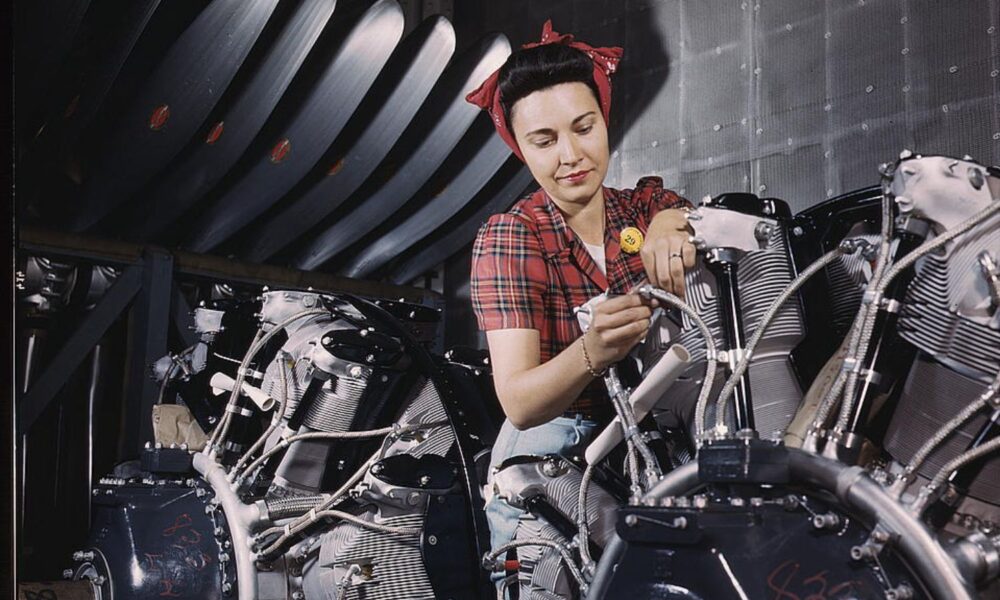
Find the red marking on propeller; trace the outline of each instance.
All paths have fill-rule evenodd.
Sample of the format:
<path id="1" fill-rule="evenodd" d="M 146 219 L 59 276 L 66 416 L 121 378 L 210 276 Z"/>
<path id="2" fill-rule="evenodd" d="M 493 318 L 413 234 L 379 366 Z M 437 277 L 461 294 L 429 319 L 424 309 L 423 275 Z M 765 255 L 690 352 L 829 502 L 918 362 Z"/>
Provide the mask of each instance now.
<path id="1" fill-rule="evenodd" d="M 341 171 L 343 167 L 344 161 L 343 157 L 334 163 L 329 169 L 327 173 L 327 176 L 335 175 Z"/>
<path id="2" fill-rule="evenodd" d="M 291 148 L 290 142 L 286 137 L 275 144 L 270 153 L 270 161 L 275 164 L 281 163 L 287 156 Z"/>
<path id="3" fill-rule="evenodd" d="M 205 142 L 206 144 L 211 145 L 215 143 L 221 136 L 224 130 L 224 121 L 219 121 L 211 129 L 206 137 Z"/>
<path id="4" fill-rule="evenodd" d="M 170 110 L 168 105 L 162 104 L 153 111 L 149 119 L 149 127 L 151 130 L 158 131 L 163 128 L 170 116 Z"/>

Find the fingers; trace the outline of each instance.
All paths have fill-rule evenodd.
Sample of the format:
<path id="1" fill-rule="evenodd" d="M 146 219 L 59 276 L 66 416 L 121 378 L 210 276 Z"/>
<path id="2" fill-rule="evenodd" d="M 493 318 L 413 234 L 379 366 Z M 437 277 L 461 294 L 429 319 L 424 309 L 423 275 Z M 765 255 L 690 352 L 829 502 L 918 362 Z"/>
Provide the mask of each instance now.
<path id="1" fill-rule="evenodd" d="M 634 321 L 618 327 L 599 331 L 595 329 L 595 333 L 599 334 L 601 341 L 606 345 L 621 350 L 617 353 L 616 360 L 623 356 L 637 343 L 644 337 L 649 327 L 649 319 L 645 319 L 638 321 Z"/>
<path id="2" fill-rule="evenodd" d="M 668 263 L 673 293 L 683 299 L 685 295 L 685 288 L 684 271 L 685 267 L 683 259 L 683 247 L 686 241 L 679 238 L 672 238 L 672 246 L 677 245 L 671 249 Z"/>
<path id="3" fill-rule="evenodd" d="M 683 265 L 685 269 L 691 269 L 695 267 L 697 251 L 693 243 L 691 243 L 690 238 L 685 238 L 681 246 L 681 250 L 683 261 Z"/>
<path id="4" fill-rule="evenodd" d="M 636 293 L 630 293 L 622 295 L 610 297 L 595 308 L 595 314 L 598 313 L 608 314 L 634 307 L 642 306 L 646 303 L 643 298 Z"/>
<path id="5" fill-rule="evenodd" d="M 628 294 L 611 298 L 599 304 L 595 309 L 589 334 L 594 341 L 594 354 L 602 365 L 610 364 L 622 359 L 631 349 L 644 338 L 649 329 L 652 312 L 649 302 L 637 294 Z"/>
<path id="6" fill-rule="evenodd" d="M 647 243 L 641 250 L 641 257 L 648 281 L 655 286 L 660 287 L 656 269 L 656 265 L 657 255 L 652 246 L 653 245 Z"/>
<path id="7" fill-rule="evenodd" d="M 637 321 L 648 321 L 652 314 L 651 309 L 647 306 L 640 305 L 640 306 L 629 308 L 611 313 L 606 313 L 603 317 L 594 321 L 594 326 L 604 329 L 612 329 L 624 326 Z"/>
<path id="8" fill-rule="evenodd" d="M 678 231 L 647 244 L 643 249 L 642 257 L 644 266 L 650 282 L 659 287 L 680 297 L 684 297 L 685 291 L 684 270 L 694 267 L 696 259 L 696 248 L 690 243 L 687 232 Z"/>

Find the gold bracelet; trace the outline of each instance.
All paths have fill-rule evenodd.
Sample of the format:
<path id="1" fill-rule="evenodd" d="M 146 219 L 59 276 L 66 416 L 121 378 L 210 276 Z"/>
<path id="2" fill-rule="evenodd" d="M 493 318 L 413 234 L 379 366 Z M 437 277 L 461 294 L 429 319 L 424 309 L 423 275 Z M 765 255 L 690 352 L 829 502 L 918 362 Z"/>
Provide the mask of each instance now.
<path id="1" fill-rule="evenodd" d="M 581 337 L 581 346 L 583 355 L 588 373 L 593 377 L 598 378 L 603 376 L 607 371 L 607 367 L 600 371 L 599 372 L 594 369 L 587 350 L 585 341 L 586 333 Z"/>

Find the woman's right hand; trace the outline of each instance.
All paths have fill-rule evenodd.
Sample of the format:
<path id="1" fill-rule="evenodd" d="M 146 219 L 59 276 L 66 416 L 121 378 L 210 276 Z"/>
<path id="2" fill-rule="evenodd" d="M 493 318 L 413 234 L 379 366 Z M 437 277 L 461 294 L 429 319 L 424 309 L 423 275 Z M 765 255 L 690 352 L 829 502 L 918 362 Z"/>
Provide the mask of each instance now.
<path id="1" fill-rule="evenodd" d="M 652 308 L 656 306 L 656 300 L 647 300 L 635 293 L 614 297 L 596 305 L 592 314 L 590 326 L 583 339 L 594 370 L 600 371 L 624 358 L 632 348 L 644 338 L 649 328 Z"/>

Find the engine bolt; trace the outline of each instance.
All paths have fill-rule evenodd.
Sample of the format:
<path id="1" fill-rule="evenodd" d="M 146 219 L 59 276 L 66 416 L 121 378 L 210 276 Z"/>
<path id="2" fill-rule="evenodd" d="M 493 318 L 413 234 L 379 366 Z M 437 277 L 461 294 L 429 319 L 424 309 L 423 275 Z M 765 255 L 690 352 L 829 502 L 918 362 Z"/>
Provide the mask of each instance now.
<path id="1" fill-rule="evenodd" d="M 71 580 L 73 578 L 74 572 L 72 569 L 67 569 L 63 570 L 62 575 L 63 579 Z"/>
<path id="2" fill-rule="evenodd" d="M 295 591 L 292 595 L 293 600 L 303 600 L 305 597 L 304 592 L 300 591 Z"/>
<path id="3" fill-rule="evenodd" d="M 866 544 L 859 546 L 853 546 L 850 551 L 851 558 L 856 561 L 861 561 L 861 560 L 874 558 L 877 554 L 876 550 L 870 545 Z"/>
<path id="4" fill-rule="evenodd" d="M 431 482 L 431 477 L 428 475 L 423 475 L 419 478 L 419 482 L 422 487 L 424 487 L 428 486 Z"/>
<path id="5" fill-rule="evenodd" d="M 628 514 L 625 518 L 625 524 L 630 527 L 635 527 L 638 522 L 638 517 L 634 514 Z"/>
<path id="6" fill-rule="evenodd" d="M 437 545 L 438 541 L 438 538 L 434 535 L 433 534 L 428 536 L 427 540 L 430 545 Z"/>
<path id="7" fill-rule="evenodd" d="M 885 531 L 881 530 L 877 530 L 872 533 L 872 539 L 878 543 L 883 544 L 887 543 L 889 541 L 890 537 L 889 533 Z"/>
<path id="8" fill-rule="evenodd" d="M 886 600 L 908 600 L 913 598 L 913 589 L 908 585 L 903 583 L 892 589 L 886 591 L 885 596 Z"/>
<path id="9" fill-rule="evenodd" d="M 552 460 L 548 460 L 543 463 L 541 467 L 542 473 L 548 477 L 554 477 L 558 476 L 560 471 L 559 466 L 556 462 Z"/>
<path id="10" fill-rule="evenodd" d="M 77 562 L 90 561 L 94 560 L 95 556 L 94 551 L 75 551 L 72 556 L 73 560 Z"/>
<path id="11" fill-rule="evenodd" d="M 813 527 L 817 529 L 834 529 L 840 526 L 840 520 L 839 516 L 833 513 L 827 513 L 823 514 L 815 515 L 812 520 Z"/>

